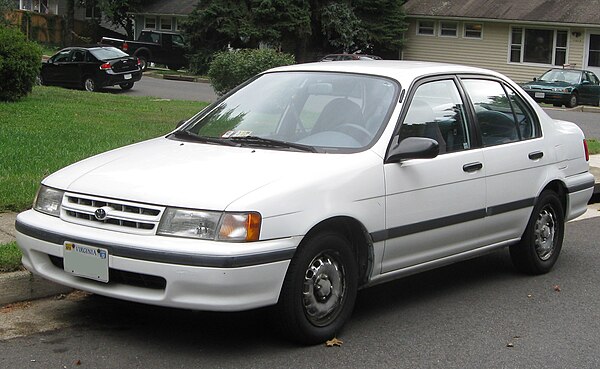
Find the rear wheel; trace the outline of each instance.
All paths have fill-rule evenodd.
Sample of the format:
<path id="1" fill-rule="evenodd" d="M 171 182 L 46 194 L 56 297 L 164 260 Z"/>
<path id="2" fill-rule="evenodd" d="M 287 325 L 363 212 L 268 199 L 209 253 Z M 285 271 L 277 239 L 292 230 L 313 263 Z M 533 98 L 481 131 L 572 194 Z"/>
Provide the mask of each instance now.
<path id="1" fill-rule="evenodd" d="M 92 77 L 85 77 L 83 81 L 83 87 L 86 91 L 93 92 L 97 91 L 98 89 L 98 87 L 95 81 Z"/>
<path id="2" fill-rule="evenodd" d="M 140 67 L 142 71 L 144 71 L 146 70 L 148 65 L 147 58 L 145 55 L 136 55 L 136 56 L 139 60 Z"/>
<path id="3" fill-rule="evenodd" d="M 518 270 L 525 273 L 534 275 L 546 273 L 550 271 L 557 260 L 561 250 L 564 232 L 564 214 L 562 205 L 558 196 L 554 191 L 546 190 L 540 196 L 532 213 L 527 227 L 520 242 L 510 247 L 510 253 L 513 263 Z"/>
<path id="4" fill-rule="evenodd" d="M 356 298 L 358 281 L 356 260 L 349 241 L 341 235 L 331 232 L 324 232 L 316 235 L 300 246 L 289 267 L 284 282 L 278 305 L 279 318 L 283 333 L 293 340 L 305 344 L 313 344 L 322 343 L 336 335 L 350 316 L 352 312 Z"/>
<path id="5" fill-rule="evenodd" d="M 133 81 L 128 83 L 124 83 L 119 85 L 121 89 L 126 90 L 127 90 L 131 89 L 134 85 Z"/>

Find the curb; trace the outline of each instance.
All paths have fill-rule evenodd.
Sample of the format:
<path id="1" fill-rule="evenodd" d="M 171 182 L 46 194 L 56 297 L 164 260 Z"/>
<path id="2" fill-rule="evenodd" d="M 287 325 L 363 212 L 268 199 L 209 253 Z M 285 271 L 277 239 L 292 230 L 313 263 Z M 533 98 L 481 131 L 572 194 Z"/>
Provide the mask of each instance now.
<path id="1" fill-rule="evenodd" d="M 55 295 L 70 293 L 74 289 L 69 287 L 63 286 L 34 275 L 28 271 L 19 271 L 8 273 L 0 273 L 0 306 L 22 301 L 38 299 Z"/>

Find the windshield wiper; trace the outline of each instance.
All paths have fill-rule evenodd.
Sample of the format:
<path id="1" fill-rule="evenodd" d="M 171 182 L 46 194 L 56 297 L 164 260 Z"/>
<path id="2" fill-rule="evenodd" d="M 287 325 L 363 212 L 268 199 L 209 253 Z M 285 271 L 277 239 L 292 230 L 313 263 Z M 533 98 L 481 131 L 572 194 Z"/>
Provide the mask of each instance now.
<path id="1" fill-rule="evenodd" d="M 189 131 L 181 130 L 183 131 L 177 131 L 172 134 L 178 138 L 188 139 L 192 141 L 203 143 L 212 143 L 225 145 L 230 146 L 240 146 L 229 139 L 213 137 L 203 136 L 198 135 Z"/>
<path id="2" fill-rule="evenodd" d="M 252 146 L 264 147 L 268 147 L 291 148 L 296 149 L 302 151 L 311 152 L 315 153 L 318 152 L 314 147 L 302 144 L 276 140 L 255 136 L 246 136 L 244 137 L 231 137 L 230 139 L 233 141 Z"/>

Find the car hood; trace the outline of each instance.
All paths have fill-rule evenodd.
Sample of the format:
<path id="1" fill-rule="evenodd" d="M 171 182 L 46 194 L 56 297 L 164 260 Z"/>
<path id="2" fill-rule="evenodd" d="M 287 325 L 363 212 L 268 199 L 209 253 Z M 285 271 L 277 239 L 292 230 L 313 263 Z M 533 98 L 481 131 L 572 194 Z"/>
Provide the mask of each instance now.
<path id="1" fill-rule="evenodd" d="M 521 86 L 526 87 L 528 87 L 532 89 L 550 89 L 556 87 L 564 88 L 569 87 L 573 87 L 574 85 L 570 83 L 562 81 L 543 81 L 537 80 L 539 81 L 534 81 L 526 83 Z"/>
<path id="2" fill-rule="evenodd" d="M 48 186 L 72 192 L 110 198 L 158 205 L 215 210 L 225 210 L 229 204 L 249 193 L 269 184 L 283 177 L 292 175 L 300 177 L 313 167 L 323 165 L 323 161 L 335 161 L 349 155 L 331 155 L 289 151 L 258 149 L 247 147 L 233 147 L 176 141 L 164 138 L 159 138 L 101 154 L 71 165 L 47 177 L 42 183 Z"/>

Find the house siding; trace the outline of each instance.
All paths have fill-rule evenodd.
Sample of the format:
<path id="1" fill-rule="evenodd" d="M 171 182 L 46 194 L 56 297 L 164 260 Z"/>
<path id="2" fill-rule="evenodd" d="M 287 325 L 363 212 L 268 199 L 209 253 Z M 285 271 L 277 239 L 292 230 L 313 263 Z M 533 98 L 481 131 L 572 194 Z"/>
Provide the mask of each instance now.
<path id="1" fill-rule="evenodd" d="M 519 27 L 528 28 L 532 25 L 491 22 L 470 22 L 483 24 L 481 39 L 463 38 L 464 21 L 458 22 L 458 37 L 439 37 L 439 18 L 436 22 L 436 36 L 416 35 L 417 19 L 409 19 L 409 26 L 405 36 L 405 45 L 401 55 L 404 60 L 417 60 L 453 63 L 485 68 L 497 71 L 506 75 L 510 78 L 519 83 L 528 81 L 555 66 L 549 65 L 538 65 L 522 63 L 509 63 L 509 47 L 511 27 Z M 568 30 L 568 39 L 567 62 L 578 68 L 583 68 L 585 29 L 558 28 Z M 572 32 L 581 32 L 582 36 L 576 37 L 572 36 Z M 553 29 L 558 27 L 547 27 Z"/>

